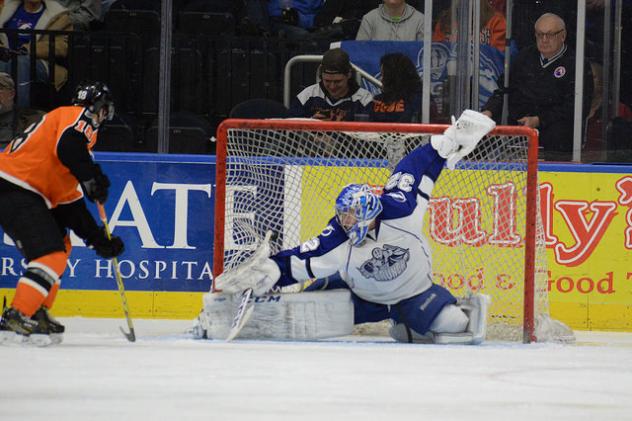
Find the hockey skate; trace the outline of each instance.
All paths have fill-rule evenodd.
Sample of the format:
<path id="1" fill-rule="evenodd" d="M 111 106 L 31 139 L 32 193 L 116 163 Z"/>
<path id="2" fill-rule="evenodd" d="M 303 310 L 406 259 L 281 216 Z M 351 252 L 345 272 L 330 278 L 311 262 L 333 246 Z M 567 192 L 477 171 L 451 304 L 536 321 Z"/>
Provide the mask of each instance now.
<path id="1" fill-rule="evenodd" d="M 63 325 L 51 315 L 46 307 L 42 306 L 36 312 L 31 319 L 37 321 L 38 325 L 32 334 L 33 335 L 49 335 L 52 344 L 58 344 L 62 342 L 63 338 L 63 334 L 65 331 L 65 326 Z"/>
<path id="2" fill-rule="evenodd" d="M 9 307 L 3 313 L 0 323 L 0 343 L 5 343 L 22 344 L 40 346 L 46 346 L 60 343 L 62 339 L 61 333 L 57 332 L 53 332 L 53 329 L 59 330 L 64 329 L 62 325 L 56 322 L 57 326 L 53 328 L 50 324 L 37 320 L 35 314 L 32 319 L 25 316 L 17 310 Z"/>
<path id="3" fill-rule="evenodd" d="M 8 306 L 4 311 L 0 320 L 0 339 L 1 343 L 9 342 L 10 343 L 22 343 L 28 335 L 30 335 L 37 326 L 38 323 L 25 316 L 18 311 Z"/>

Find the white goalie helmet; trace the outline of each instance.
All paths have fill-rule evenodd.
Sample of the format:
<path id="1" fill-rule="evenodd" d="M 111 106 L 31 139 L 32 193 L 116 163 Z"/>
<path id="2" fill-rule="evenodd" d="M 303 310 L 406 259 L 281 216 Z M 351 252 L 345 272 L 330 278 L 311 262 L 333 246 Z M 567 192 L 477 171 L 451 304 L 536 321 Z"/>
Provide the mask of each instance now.
<path id="1" fill-rule="evenodd" d="M 382 212 L 382 204 L 378 195 L 375 194 L 370 186 L 366 184 L 351 184 L 344 187 L 338 196 L 335 203 L 335 210 L 337 221 L 346 231 L 352 245 L 356 246 L 362 243 L 368 233 L 371 222 Z"/>

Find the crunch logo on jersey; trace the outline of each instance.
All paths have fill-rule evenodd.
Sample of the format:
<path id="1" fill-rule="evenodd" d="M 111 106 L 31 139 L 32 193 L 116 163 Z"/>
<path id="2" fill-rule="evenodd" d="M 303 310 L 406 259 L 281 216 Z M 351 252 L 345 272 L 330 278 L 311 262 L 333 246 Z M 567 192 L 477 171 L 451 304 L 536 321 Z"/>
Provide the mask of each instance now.
<path id="1" fill-rule="evenodd" d="M 408 261 L 410 257 L 409 249 L 404 249 L 400 247 L 385 244 L 383 248 L 377 247 L 372 250 L 372 258 L 363 263 L 358 269 L 362 275 L 368 278 L 373 278 L 379 282 L 384 282 L 392 280 L 399 276 L 406 270 Z"/>

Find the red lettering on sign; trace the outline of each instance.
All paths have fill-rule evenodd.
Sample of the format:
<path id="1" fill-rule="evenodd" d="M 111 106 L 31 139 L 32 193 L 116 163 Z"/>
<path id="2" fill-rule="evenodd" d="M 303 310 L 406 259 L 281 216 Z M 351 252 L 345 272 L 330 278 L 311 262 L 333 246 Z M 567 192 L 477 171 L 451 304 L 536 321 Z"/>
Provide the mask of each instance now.
<path id="1" fill-rule="evenodd" d="M 565 200 L 556 202 L 555 207 L 562 215 L 576 243 L 569 247 L 562 243 L 555 244 L 555 255 L 557 263 L 569 266 L 576 266 L 584 262 L 591 254 L 603 236 L 607 228 L 616 214 L 615 210 L 617 206 L 615 202 L 603 202 L 595 201 L 590 203 L 583 201 L 575 201 Z M 587 215 L 592 211 L 592 215 L 589 219 Z"/>
<path id="2" fill-rule="evenodd" d="M 473 246 L 480 246 L 485 242 L 486 236 L 485 232 L 480 228 L 481 216 L 480 201 L 474 198 L 466 199 L 453 199 L 445 198 L 441 198 L 431 199 L 430 204 L 430 227 L 429 227 L 431 238 L 440 243 L 449 246 L 457 246 L 463 244 L 467 244 Z M 456 226 L 453 226 L 453 221 L 456 217 L 457 221 Z"/>
<path id="3" fill-rule="evenodd" d="M 632 176 L 626 176 L 617 181 L 615 185 L 617 189 L 620 193 L 620 195 L 618 199 L 618 203 L 623 206 L 632 206 Z"/>
<path id="4" fill-rule="evenodd" d="M 627 226 L 624 231 L 624 248 L 628 249 L 632 249 L 632 176 L 625 176 L 617 181 L 615 185 L 620 194 L 617 200 L 620 205 L 630 207 L 626 213 L 626 222 Z"/>
<path id="5" fill-rule="evenodd" d="M 562 293 L 569 293 L 575 290 L 583 294 L 588 294 L 594 291 L 598 292 L 600 294 L 612 294 L 615 292 L 614 285 L 614 279 L 613 272 L 607 272 L 605 277 L 595 282 L 591 277 L 581 277 L 576 281 L 570 276 L 562 276 L 556 279 L 551 276 L 551 271 L 548 271 L 548 291 L 552 291 L 555 286 L 555 290 Z"/>
<path id="6" fill-rule="evenodd" d="M 484 289 L 484 271 L 483 266 L 475 270 L 474 274 L 469 275 L 460 273 L 453 273 L 445 275 L 443 273 L 435 272 L 433 274 L 433 281 L 438 284 L 446 288 L 453 290 L 460 290 L 467 285 L 468 289 L 474 292 L 478 292 L 479 290 Z M 467 276 L 467 282 L 465 281 Z"/>
<path id="7" fill-rule="evenodd" d="M 497 244 L 501 246 L 515 246 L 521 244 L 521 238 L 516 232 L 516 190 L 513 182 L 501 185 L 492 185 L 487 188 L 488 194 L 494 197 L 494 221 L 493 225 L 494 231 L 487 241 L 491 244 Z"/>
<path id="8" fill-rule="evenodd" d="M 624 247 L 627 249 L 632 249 L 632 207 L 630 207 L 626 213 L 626 220 L 627 226 L 625 230 L 624 231 Z"/>
<path id="9" fill-rule="evenodd" d="M 548 183 L 542 183 L 540 186 L 541 212 L 544 230 L 545 243 L 549 248 L 558 242 L 558 237 L 553 234 L 553 209 L 554 197 L 552 184 Z"/>
<path id="10" fill-rule="evenodd" d="M 509 289 L 513 289 L 516 283 L 512 280 L 511 275 L 507 274 L 498 274 L 496 277 L 496 287 L 502 289 L 508 290 Z"/>

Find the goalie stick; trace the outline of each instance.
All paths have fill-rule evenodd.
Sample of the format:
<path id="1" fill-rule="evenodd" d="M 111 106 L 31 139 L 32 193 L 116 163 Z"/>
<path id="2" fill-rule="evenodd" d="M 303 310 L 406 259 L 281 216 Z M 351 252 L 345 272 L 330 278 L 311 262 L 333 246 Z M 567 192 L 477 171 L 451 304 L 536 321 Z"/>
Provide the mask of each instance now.
<path id="1" fill-rule="evenodd" d="M 251 300 L 253 293 L 253 288 L 248 288 L 241 293 L 241 300 L 236 314 L 231 325 L 230 331 L 225 341 L 228 342 L 232 341 L 239 333 L 243 327 L 251 317 L 254 310 L 254 300 Z M 269 246 L 269 242 L 272 236 L 272 231 L 267 231 L 265 236 L 261 243 L 259 249 L 253 254 L 249 260 L 240 267 L 235 270 L 235 275 L 238 276 L 242 272 L 247 270 L 252 266 L 258 265 L 262 258 L 266 258 L 270 255 Z"/>
<path id="2" fill-rule="evenodd" d="M 135 342 L 135 333 L 131 317 L 130 317 L 128 305 L 125 293 L 124 286 L 120 273 L 117 258 L 113 257 L 111 260 L 120 296 L 121 297 L 122 305 L 129 329 L 129 333 L 125 331 L 121 326 L 120 329 L 129 342 Z M 108 225 L 107 218 L 103 204 L 97 202 L 99 216 L 104 225 L 105 231 L 108 239 L 111 239 L 111 233 Z"/>
<path id="3" fill-rule="evenodd" d="M 242 293 L 241 297 L 241 301 L 239 305 L 238 310 L 232 322 L 230 331 L 225 341 L 228 342 L 232 341 L 239 333 L 243 327 L 251 317 L 254 310 L 254 300 L 250 300 L 253 294 L 252 288 L 248 288 Z"/>

